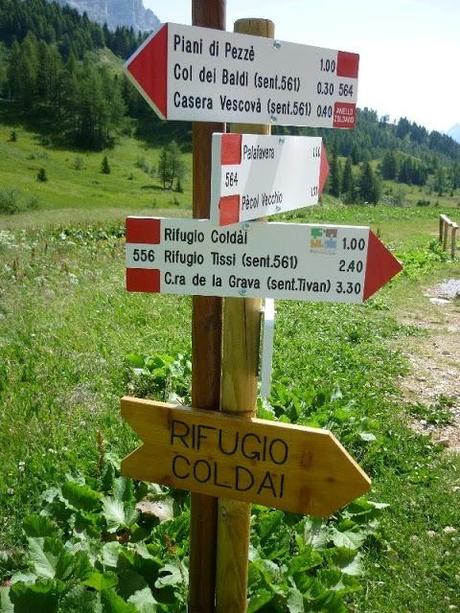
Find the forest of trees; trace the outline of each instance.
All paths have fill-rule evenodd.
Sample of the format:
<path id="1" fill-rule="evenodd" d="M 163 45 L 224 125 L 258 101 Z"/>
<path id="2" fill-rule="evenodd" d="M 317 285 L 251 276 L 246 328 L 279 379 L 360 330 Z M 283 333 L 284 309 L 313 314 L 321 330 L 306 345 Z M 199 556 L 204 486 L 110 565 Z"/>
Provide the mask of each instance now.
<path id="1" fill-rule="evenodd" d="M 156 144 L 165 144 L 175 140 L 183 149 L 191 146 L 191 124 L 183 122 L 165 122 L 158 119 L 144 100 L 123 75 L 119 66 L 106 68 L 98 59 L 97 51 L 106 47 L 121 59 L 126 59 L 141 43 L 145 36 L 126 28 L 118 28 L 113 33 L 105 26 L 99 26 L 69 7 L 45 0 L 0 0 L 0 95 L 6 106 L 16 114 L 18 121 L 30 121 L 38 131 L 45 129 L 56 138 L 78 147 L 99 150 L 111 145 L 116 135 L 129 126 L 134 125 L 138 136 Z M 444 134 L 429 131 L 404 117 L 393 125 L 386 116 L 379 117 L 375 111 L 365 108 L 358 111 L 357 127 L 353 130 L 320 130 L 279 127 L 273 132 L 318 135 L 323 137 L 329 155 L 331 168 L 327 191 L 347 202 L 377 202 L 382 192 L 382 180 L 394 180 L 403 184 L 422 186 L 428 184 L 438 195 L 460 187 L 460 145 Z"/>

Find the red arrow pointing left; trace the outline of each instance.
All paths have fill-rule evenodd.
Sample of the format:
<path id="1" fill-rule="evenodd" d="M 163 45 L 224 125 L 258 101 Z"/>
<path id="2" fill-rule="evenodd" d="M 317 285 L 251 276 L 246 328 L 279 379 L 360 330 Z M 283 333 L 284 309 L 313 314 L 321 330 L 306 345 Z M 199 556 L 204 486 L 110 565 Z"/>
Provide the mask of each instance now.
<path id="1" fill-rule="evenodd" d="M 165 24 L 160 30 L 149 37 L 144 43 L 129 59 L 124 66 L 130 79 L 146 100 L 164 120 L 167 116 L 167 54 L 168 32 L 168 24 Z"/>

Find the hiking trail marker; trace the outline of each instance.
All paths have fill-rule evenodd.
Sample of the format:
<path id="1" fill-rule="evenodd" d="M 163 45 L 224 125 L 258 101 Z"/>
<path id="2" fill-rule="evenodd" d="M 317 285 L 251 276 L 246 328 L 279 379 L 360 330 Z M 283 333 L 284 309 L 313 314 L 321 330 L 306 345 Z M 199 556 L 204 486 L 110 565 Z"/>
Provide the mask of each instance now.
<path id="1" fill-rule="evenodd" d="M 151 35 L 125 64 L 126 72 L 136 87 L 161 118 L 170 120 L 290 125 L 350 129 L 355 126 L 359 60 L 359 54 L 279 41 L 267 38 L 198 27 L 167 23 L 157 32 Z"/>
<path id="2" fill-rule="evenodd" d="M 247 223 L 221 228 L 206 220 L 128 217 L 126 224 L 126 278 L 128 291 L 191 295 L 291 299 L 316 302 L 360 303 L 367 299 L 402 269 L 400 264 L 368 227 L 275 223 Z"/>
<path id="3" fill-rule="evenodd" d="M 317 204 L 327 179 L 329 170 L 326 152 L 320 137 L 285 136 L 263 136 L 226 133 L 228 134 L 213 134 L 212 149 L 211 202 L 210 220 L 217 224 L 226 225 L 250 220 Z"/>
<path id="4" fill-rule="evenodd" d="M 122 461 L 123 474 L 134 478 L 210 495 L 260 504 L 293 512 L 321 516 L 328 516 L 369 489 L 370 480 L 330 431 L 251 418 L 230 417 L 217 412 L 202 411 L 148 400 L 126 397 L 121 400 L 121 414 L 142 439 L 143 444 Z"/>

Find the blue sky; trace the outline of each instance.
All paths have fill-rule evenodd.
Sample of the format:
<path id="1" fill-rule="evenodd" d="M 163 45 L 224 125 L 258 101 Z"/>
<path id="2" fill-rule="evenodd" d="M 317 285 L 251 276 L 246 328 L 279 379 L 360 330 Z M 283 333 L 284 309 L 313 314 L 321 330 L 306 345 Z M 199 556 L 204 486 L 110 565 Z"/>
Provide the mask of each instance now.
<path id="1" fill-rule="evenodd" d="M 393 122 L 403 115 L 431 130 L 447 131 L 453 124 L 460 123 L 460 0 L 327 0 L 227 0 L 227 30 L 232 30 L 234 21 L 243 17 L 261 17 L 273 20 L 275 24 L 275 36 L 281 40 L 357 52 L 361 54 L 358 105 L 376 109 L 380 115 L 388 114 Z M 144 0 L 144 5 L 152 9 L 162 22 L 191 23 L 191 0 Z"/>

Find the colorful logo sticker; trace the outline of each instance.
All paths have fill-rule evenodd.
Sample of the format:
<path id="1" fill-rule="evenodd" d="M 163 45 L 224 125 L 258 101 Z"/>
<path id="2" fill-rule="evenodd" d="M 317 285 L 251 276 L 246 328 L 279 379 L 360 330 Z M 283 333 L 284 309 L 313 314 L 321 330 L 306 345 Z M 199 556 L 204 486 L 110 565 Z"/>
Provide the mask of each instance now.
<path id="1" fill-rule="evenodd" d="M 310 242 L 310 251 L 320 251 L 324 253 L 334 253 L 337 247 L 337 236 L 338 230 L 333 228 L 323 228 L 315 227 L 311 229 Z"/>

